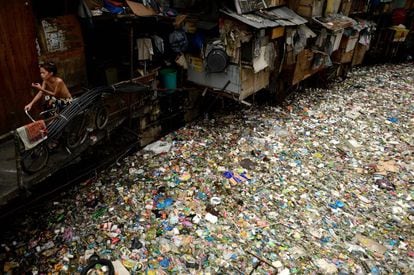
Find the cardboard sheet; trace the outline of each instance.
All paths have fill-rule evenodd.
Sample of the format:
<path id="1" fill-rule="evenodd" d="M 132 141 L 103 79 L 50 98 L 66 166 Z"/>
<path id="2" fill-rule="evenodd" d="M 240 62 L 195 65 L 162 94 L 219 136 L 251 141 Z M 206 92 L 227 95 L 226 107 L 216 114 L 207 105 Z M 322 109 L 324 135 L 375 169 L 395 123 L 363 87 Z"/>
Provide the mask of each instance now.
<path id="1" fill-rule="evenodd" d="M 152 8 L 144 6 L 143 4 L 130 1 L 127 0 L 126 2 L 131 9 L 135 15 L 140 16 L 152 16 L 158 14 Z"/>

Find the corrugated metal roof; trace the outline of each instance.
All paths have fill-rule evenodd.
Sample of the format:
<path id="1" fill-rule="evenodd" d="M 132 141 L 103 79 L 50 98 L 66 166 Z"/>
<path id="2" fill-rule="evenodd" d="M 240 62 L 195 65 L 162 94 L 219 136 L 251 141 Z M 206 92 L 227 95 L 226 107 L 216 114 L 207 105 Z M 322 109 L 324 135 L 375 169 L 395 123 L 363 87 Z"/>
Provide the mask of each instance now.
<path id="1" fill-rule="evenodd" d="M 238 20 L 239 21 L 244 23 L 257 29 L 277 27 L 280 26 L 294 26 L 303 24 L 308 22 L 307 20 L 298 15 L 292 10 L 284 6 L 268 10 L 258 11 L 253 13 L 247 14 L 238 14 L 235 12 L 228 10 L 220 10 L 225 14 Z"/>
<path id="2" fill-rule="evenodd" d="M 268 8 L 263 0 L 236 0 L 234 1 L 238 14 L 240 14 L 247 13 L 258 10 Z"/>
<path id="3" fill-rule="evenodd" d="M 244 14 L 249 13 L 260 10 L 272 8 L 284 5 L 286 5 L 286 0 L 234 0 L 235 7 L 238 14 Z"/>
<path id="4" fill-rule="evenodd" d="M 335 14 L 327 17 L 314 17 L 313 20 L 327 29 L 333 31 L 338 31 L 349 27 L 353 27 L 357 25 L 357 22 L 353 19 L 344 15 L 339 14 Z"/>
<path id="5" fill-rule="evenodd" d="M 308 21 L 304 18 L 295 13 L 294 11 L 286 7 L 282 7 L 273 9 L 269 10 L 266 10 L 262 11 L 263 15 L 266 16 L 268 15 L 272 17 L 272 21 L 273 20 L 277 22 L 281 24 L 279 25 L 286 26 L 299 25 L 307 23 Z"/>

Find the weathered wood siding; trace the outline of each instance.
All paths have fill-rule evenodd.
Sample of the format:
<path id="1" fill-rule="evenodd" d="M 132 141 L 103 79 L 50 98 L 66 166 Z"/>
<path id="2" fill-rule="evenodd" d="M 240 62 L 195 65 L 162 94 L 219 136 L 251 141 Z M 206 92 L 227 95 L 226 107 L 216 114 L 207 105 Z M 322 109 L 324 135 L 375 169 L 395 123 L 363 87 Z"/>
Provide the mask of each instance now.
<path id="1" fill-rule="evenodd" d="M 32 97 L 31 90 L 31 83 L 39 79 L 38 64 L 35 39 L 36 35 L 35 21 L 30 0 L 0 0 L 1 5 L 0 14 L 0 133 L 4 133 L 23 123 L 27 123 L 23 110 L 24 105 L 28 103 Z"/>
<path id="2" fill-rule="evenodd" d="M 40 19 L 37 31 L 41 53 L 39 59 L 42 61 L 51 61 L 55 62 L 58 68 L 58 73 L 57 75 L 63 79 L 73 95 L 78 86 L 79 87 L 85 86 L 87 81 L 83 38 L 82 37 L 81 27 L 76 15 L 67 15 L 63 16 L 51 17 Z"/>

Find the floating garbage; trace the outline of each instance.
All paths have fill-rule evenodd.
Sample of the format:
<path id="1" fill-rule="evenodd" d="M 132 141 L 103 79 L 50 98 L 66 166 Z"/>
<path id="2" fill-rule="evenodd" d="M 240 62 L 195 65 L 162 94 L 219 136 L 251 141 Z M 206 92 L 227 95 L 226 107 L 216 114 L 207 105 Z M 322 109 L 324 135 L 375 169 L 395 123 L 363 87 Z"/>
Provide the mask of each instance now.
<path id="1" fill-rule="evenodd" d="M 8 232 L 2 234 L 0 260 L 3 274 L 44 273 L 74 274 L 82 272 L 93 254 L 110 261 L 118 274 L 247 274 L 307 274 L 312 273 L 335 274 L 410 274 L 414 268 L 414 118 L 414 77 L 412 63 L 356 68 L 346 81 L 331 86 L 328 90 L 310 89 L 292 94 L 280 107 L 263 106 L 247 109 L 228 110 L 182 128 L 140 151 L 121 160 L 84 184 L 75 188 L 54 202 L 46 202 L 45 206 L 16 217 Z"/>

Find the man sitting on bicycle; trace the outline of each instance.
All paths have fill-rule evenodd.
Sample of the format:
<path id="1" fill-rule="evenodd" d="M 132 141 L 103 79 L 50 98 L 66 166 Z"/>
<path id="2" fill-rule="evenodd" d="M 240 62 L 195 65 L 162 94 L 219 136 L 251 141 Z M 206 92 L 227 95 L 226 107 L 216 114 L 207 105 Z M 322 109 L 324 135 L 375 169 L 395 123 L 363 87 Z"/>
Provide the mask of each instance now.
<path id="1" fill-rule="evenodd" d="M 71 103 L 72 99 L 71 95 L 66 85 L 62 79 L 56 75 L 57 73 L 57 69 L 56 65 L 52 62 L 47 62 L 40 65 L 40 75 L 43 81 L 42 84 L 38 83 L 32 83 L 32 87 L 36 88 L 38 92 L 31 102 L 25 106 L 25 110 L 30 111 L 34 103 L 35 103 L 41 99 L 44 94 L 45 101 L 47 110 L 51 109 L 59 112 L 66 106 Z"/>

